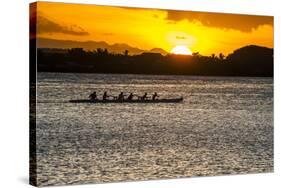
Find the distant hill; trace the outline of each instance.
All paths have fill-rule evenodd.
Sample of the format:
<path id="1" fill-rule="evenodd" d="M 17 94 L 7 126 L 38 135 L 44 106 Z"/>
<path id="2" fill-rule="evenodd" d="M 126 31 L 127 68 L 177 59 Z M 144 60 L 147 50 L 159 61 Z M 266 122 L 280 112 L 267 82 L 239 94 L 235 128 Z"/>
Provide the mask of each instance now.
<path id="1" fill-rule="evenodd" d="M 98 48 L 102 48 L 102 49 L 106 48 L 109 51 L 115 53 L 124 53 L 125 50 L 128 50 L 130 55 L 140 54 L 145 52 L 160 53 L 165 56 L 167 53 L 166 51 L 160 48 L 154 48 L 150 50 L 143 50 L 138 48 L 132 47 L 127 44 L 123 43 L 118 43 L 111 45 L 103 41 L 88 41 L 82 42 L 78 41 L 66 40 L 60 40 L 44 38 L 38 38 L 37 47 L 40 48 L 50 48 L 63 49 L 78 48 L 82 48 L 86 50 L 95 50 Z"/>
<path id="2" fill-rule="evenodd" d="M 236 50 L 232 53 L 227 56 L 227 61 L 233 64 L 233 69 L 240 74 L 250 74 L 264 76 L 273 76 L 273 49 L 271 48 L 264 47 L 253 45 L 249 45 L 243 47 Z"/>
<path id="3" fill-rule="evenodd" d="M 228 59 L 230 60 L 239 62 L 243 63 L 248 62 L 248 63 L 257 64 L 254 62 L 259 62 L 263 60 L 264 59 L 269 60 L 266 58 L 272 58 L 273 54 L 273 50 L 274 49 L 265 47 L 254 45 L 248 45 L 235 50 L 234 51 L 233 53 L 229 54 Z"/>
<path id="4" fill-rule="evenodd" d="M 148 52 L 155 53 L 159 53 L 163 55 L 169 54 L 166 52 L 166 51 L 160 48 L 154 48 L 152 49 Z"/>

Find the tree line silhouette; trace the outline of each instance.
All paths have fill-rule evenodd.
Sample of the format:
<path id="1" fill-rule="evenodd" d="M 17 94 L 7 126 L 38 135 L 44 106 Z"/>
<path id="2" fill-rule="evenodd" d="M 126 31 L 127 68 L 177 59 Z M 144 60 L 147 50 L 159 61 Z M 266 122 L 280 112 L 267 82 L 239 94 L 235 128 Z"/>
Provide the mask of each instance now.
<path id="1" fill-rule="evenodd" d="M 130 55 L 129 50 L 124 50 L 124 52 L 119 54 L 110 52 L 106 49 L 99 48 L 93 51 L 86 51 L 81 48 L 74 48 L 66 50 L 58 49 L 37 49 L 37 70 L 40 72 L 66 72 L 89 73 L 109 73 L 146 74 L 191 75 L 226 76 L 260 76 L 273 77 L 273 49 L 269 48 L 252 45 L 235 50 L 233 53 L 226 56 L 221 53 L 218 56 L 214 54 L 210 56 L 204 56 L 197 52 L 190 55 L 179 55 L 171 54 L 163 55 L 159 53 L 144 53 L 137 55 Z"/>

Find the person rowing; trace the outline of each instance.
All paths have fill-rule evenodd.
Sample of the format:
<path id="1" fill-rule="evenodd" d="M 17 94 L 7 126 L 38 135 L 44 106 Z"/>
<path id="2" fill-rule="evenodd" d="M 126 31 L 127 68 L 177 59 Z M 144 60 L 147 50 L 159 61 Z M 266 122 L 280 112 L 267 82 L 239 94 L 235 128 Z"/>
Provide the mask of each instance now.
<path id="1" fill-rule="evenodd" d="M 124 92 L 121 92 L 118 97 L 118 100 L 124 100 L 124 97 L 127 96 L 122 93 Z"/>
<path id="2" fill-rule="evenodd" d="M 134 95 L 135 96 L 137 96 L 132 93 L 130 93 L 127 99 L 129 100 L 133 100 Z"/>
<path id="3" fill-rule="evenodd" d="M 145 100 L 149 97 L 147 97 L 147 92 L 145 92 L 145 93 L 142 97 L 141 95 L 141 100 Z"/>
<path id="4" fill-rule="evenodd" d="M 110 96 L 108 96 L 106 90 L 103 95 L 103 100 L 108 100 L 106 99 Z"/>
<path id="5" fill-rule="evenodd" d="M 97 95 L 96 92 L 93 92 L 93 93 L 89 95 L 90 100 L 96 100 L 97 99 Z"/>
<path id="6" fill-rule="evenodd" d="M 156 91 L 152 96 L 152 100 L 157 100 L 155 99 L 159 97 L 159 96 Z"/>

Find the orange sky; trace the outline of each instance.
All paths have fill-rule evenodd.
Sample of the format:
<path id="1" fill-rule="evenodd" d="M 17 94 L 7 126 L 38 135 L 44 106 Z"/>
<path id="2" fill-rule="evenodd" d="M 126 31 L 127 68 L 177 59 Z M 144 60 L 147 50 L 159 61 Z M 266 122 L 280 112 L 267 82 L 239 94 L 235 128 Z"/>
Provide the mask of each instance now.
<path id="1" fill-rule="evenodd" d="M 178 45 L 185 45 L 194 52 L 199 52 L 204 55 L 217 54 L 221 52 L 227 54 L 240 47 L 251 44 L 259 45 L 273 48 L 273 17 L 265 16 L 255 16 L 228 14 L 207 13 L 184 11 L 177 11 L 154 9 L 128 8 L 105 6 L 41 2 L 40 1 L 37 5 L 37 37 L 42 37 L 56 39 L 83 41 L 104 41 L 110 44 L 119 43 L 125 43 L 131 46 L 146 50 L 154 48 L 161 48 L 169 52 L 174 47 Z"/>

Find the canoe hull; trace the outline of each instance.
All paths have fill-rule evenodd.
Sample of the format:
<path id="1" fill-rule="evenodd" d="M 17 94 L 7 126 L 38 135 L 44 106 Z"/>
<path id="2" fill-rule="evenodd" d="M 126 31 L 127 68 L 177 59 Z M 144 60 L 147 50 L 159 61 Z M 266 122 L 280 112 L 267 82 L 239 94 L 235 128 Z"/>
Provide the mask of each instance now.
<path id="1" fill-rule="evenodd" d="M 94 100 L 85 99 L 75 100 L 71 100 L 68 102 L 75 103 L 178 103 L 183 101 L 183 98 L 176 98 L 172 99 L 165 99 L 149 100 L 98 100 L 100 99 Z"/>

